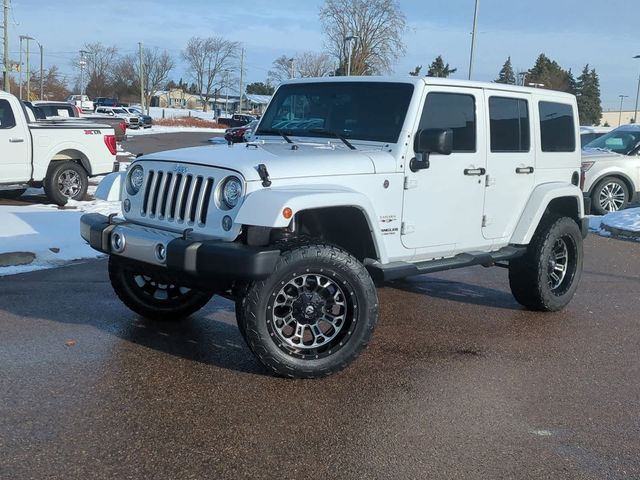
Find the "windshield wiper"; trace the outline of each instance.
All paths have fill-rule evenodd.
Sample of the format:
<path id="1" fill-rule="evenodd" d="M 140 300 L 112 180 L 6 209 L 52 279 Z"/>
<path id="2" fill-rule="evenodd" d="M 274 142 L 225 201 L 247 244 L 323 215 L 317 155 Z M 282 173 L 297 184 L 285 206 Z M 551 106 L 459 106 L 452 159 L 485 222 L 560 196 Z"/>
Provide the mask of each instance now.
<path id="1" fill-rule="evenodd" d="M 290 144 L 293 143 L 293 142 L 283 130 L 270 128 L 271 129 L 261 129 L 256 132 L 255 135 L 266 134 L 275 134 L 279 135 L 284 138 L 286 142 Z"/>
<path id="2" fill-rule="evenodd" d="M 356 150 L 356 147 L 349 142 L 345 137 L 338 133 L 334 131 L 322 128 L 318 128 L 316 129 L 312 129 L 308 130 L 309 133 L 332 136 L 342 141 L 348 148 L 352 150 Z"/>

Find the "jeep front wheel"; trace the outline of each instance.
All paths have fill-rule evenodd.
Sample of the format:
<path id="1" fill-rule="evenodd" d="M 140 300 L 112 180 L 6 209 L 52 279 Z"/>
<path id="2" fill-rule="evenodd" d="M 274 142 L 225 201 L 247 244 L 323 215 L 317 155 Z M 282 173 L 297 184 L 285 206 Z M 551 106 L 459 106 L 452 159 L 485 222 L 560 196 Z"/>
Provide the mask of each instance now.
<path id="1" fill-rule="evenodd" d="M 377 321 L 378 311 L 377 293 L 372 280 L 363 265 L 351 255 L 337 247 L 326 245 L 307 245 L 284 252 L 272 275 L 265 280 L 252 283 L 238 305 L 237 321 L 250 349 L 264 365 L 278 375 L 293 378 L 311 378 L 325 376 L 341 370 L 353 361 L 368 344 Z"/>
<path id="2" fill-rule="evenodd" d="M 137 270 L 126 263 L 116 256 L 110 256 L 109 261 L 109 276 L 113 289 L 122 302 L 134 312 L 148 319 L 166 321 L 180 320 L 196 312 L 206 305 L 212 297 L 214 293 L 195 290 L 180 286 L 167 279 L 161 279 Z"/>
<path id="3" fill-rule="evenodd" d="M 512 293 L 518 302 L 529 309 L 542 311 L 557 311 L 565 307 L 573 297 L 579 283 L 583 266 L 583 247 L 581 231 L 572 218 L 549 215 L 542 220 L 531 241 L 524 256 L 510 261 L 509 268 L 509 281 Z"/>

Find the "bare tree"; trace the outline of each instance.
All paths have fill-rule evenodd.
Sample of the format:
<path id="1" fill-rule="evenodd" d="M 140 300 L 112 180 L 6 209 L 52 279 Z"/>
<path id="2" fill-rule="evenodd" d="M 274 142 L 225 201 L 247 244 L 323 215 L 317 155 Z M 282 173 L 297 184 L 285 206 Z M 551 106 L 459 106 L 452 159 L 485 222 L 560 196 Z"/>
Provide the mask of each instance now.
<path id="1" fill-rule="evenodd" d="M 206 38 L 192 37 L 182 53 L 184 60 L 187 62 L 202 102 L 204 111 L 208 111 L 208 103 L 213 94 L 218 91 L 225 80 L 225 70 L 231 71 L 235 69 L 240 44 L 220 37 L 210 37 Z"/>
<path id="2" fill-rule="evenodd" d="M 113 46 L 108 47 L 99 42 L 89 43 L 84 44 L 83 49 L 85 52 L 84 59 L 86 63 L 85 72 L 86 92 L 90 97 L 103 96 L 111 93 L 111 86 L 113 78 L 113 68 L 114 61 L 118 56 L 118 51 L 117 47 Z"/>
<path id="3" fill-rule="evenodd" d="M 153 97 L 162 87 L 166 82 L 171 71 L 174 67 L 175 63 L 172 57 L 166 50 L 160 51 L 157 49 L 145 49 L 143 55 L 143 80 L 145 99 L 145 104 L 142 108 L 148 110 Z M 139 61 L 136 67 L 136 73 L 139 79 Z"/>
<path id="4" fill-rule="evenodd" d="M 305 52 L 296 57 L 295 66 L 299 77 L 323 77 L 335 72 L 335 63 L 327 53 Z"/>
<path id="5" fill-rule="evenodd" d="M 326 38 L 326 50 L 340 62 L 339 72 L 345 74 L 349 53 L 349 43 L 345 39 L 350 36 L 358 37 L 352 45 L 351 66 L 351 73 L 357 75 L 366 75 L 389 72 L 393 61 L 405 53 L 405 46 L 402 39 L 403 34 L 406 29 L 406 20 L 396 0 L 326 0 L 320 11 L 320 19 Z"/>
<path id="6" fill-rule="evenodd" d="M 268 82 L 272 84 L 277 85 L 284 81 L 295 77 L 295 57 L 291 56 L 283 55 L 274 60 L 271 68 L 268 73 Z"/>
<path id="7" fill-rule="evenodd" d="M 302 77 L 320 77 L 327 76 L 335 71 L 335 66 L 330 56 L 326 53 L 321 53 L 308 51 L 292 56 L 282 55 L 274 60 L 268 75 L 268 83 L 276 85 L 291 78 Z"/>

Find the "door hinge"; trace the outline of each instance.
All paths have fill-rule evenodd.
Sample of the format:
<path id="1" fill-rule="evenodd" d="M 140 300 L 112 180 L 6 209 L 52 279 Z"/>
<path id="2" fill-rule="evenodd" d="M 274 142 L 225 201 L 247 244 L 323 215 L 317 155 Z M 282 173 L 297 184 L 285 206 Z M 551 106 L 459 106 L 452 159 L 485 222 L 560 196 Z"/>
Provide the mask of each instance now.
<path id="1" fill-rule="evenodd" d="M 404 182 L 404 189 L 407 190 L 415 188 L 417 188 L 418 184 L 418 180 L 410 177 L 405 177 Z"/>
<path id="2" fill-rule="evenodd" d="M 402 222 L 401 231 L 401 235 L 404 235 L 412 233 L 415 231 L 415 225 L 411 223 L 406 222 Z"/>
<path id="3" fill-rule="evenodd" d="M 496 183 L 495 179 L 489 175 L 486 175 L 485 180 L 485 186 L 487 187 L 495 185 Z"/>
<path id="4" fill-rule="evenodd" d="M 487 227 L 491 222 L 490 218 L 486 215 L 483 215 L 482 218 L 482 227 Z"/>

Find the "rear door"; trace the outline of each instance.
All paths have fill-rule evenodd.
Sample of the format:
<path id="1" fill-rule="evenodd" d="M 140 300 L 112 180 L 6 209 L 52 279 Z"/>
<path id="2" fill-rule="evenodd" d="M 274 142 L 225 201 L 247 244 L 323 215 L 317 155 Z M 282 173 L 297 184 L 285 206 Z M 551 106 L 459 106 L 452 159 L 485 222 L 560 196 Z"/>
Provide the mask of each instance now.
<path id="1" fill-rule="evenodd" d="M 535 151 L 532 146 L 533 126 L 531 119 L 531 99 L 529 94 L 515 94 L 508 92 L 495 92 L 487 91 L 487 121 L 488 125 L 487 172 L 482 234 L 487 239 L 500 239 L 509 238 L 514 229 L 534 186 L 536 162 Z"/>
<path id="2" fill-rule="evenodd" d="M 9 101 L 5 99 L 0 99 L 0 183 L 9 183 L 24 182 L 30 179 L 30 165 L 31 163 L 29 145 L 29 132 L 25 121 L 17 122 L 16 115 L 22 115 L 22 112 L 14 112 Z"/>

